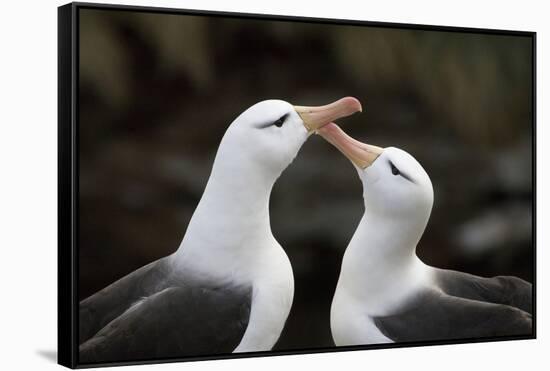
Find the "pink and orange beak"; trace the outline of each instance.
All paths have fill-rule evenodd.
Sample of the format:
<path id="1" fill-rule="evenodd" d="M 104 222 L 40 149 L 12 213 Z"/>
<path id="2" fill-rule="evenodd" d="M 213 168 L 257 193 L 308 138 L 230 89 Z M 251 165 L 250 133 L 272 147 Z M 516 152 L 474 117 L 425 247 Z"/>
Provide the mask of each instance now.
<path id="1" fill-rule="evenodd" d="M 330 123 L 317 130 L 317 133 L 337 148 L 354 164 L 359 168 L 364 169 L 368 167 L 379 157 L 383 150 L 383 148 L 376 146 L 363 143 L 349 136 L 337 125 L 333 123 Z"/>
<path id="2" fill-rule="evenodd" d="M 298 106 L 294 106 L 294 108 L 303 121 L 308 132 L 312 132 L 316 131 L 335 120 L 340 118 L 349 116 L 357 112 L 361 112 L 362 108 L 360 103 L 356 98 L 350 97 L 346 97 L 327 105 L 315 107 Z"/>

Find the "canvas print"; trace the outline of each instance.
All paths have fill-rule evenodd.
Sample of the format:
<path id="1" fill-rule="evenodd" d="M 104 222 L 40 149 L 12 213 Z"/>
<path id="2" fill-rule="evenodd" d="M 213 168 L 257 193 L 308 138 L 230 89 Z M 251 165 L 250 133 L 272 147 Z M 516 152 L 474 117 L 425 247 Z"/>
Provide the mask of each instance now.
<path id="1" fill-rule="evenodd" d="M 60 339 L 71 350 L 76 366 L 341 350 L 412 345 L 534 338 L 534 330 L 534 81 L 534 33 L 494 31 L 182 11 L 150 8 L 83 5 L 71 7 L 74 24 L 74 179 L 74 245 L 60 243 L 60 260 L 65 248 L 74 252 L 74 283 L 66 313 L 74 313 L 74 322 L 66 322 L 76 339 Z"/>

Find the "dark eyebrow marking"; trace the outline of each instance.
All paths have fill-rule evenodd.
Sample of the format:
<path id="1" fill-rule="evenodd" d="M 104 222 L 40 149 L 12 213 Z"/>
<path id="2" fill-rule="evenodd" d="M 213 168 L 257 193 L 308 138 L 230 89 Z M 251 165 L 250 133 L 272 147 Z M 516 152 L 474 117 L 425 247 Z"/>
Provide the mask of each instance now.
<path id="1" fill-rule="evenodd" d="M 413 179 L 408 175 L 407 174 L 400 171 L 400 175 L 407 180 L 413 183 L 415 183 Z"/>
<path id="2" fill-rule="evenodd" d="M 283 115 L 278 119 L 272 122 L 263 123 L 257 126 L 257 127 L 261 129 L 269 127 L 275 125 L 275 123 L 281 120 L 284 122 L 288 117 L 290 114 L 288 113 L 286 113 Z"/>
<path id="3" fill-rule="evenodd" d="M 408 175 L 401 170 L 395 166 L 391 160 L 388 160 L 390 167 L 397 169 L 397 172 L 398 170 L 400 176 L 401 176 L 407 180 L 413 183 L 415 183 L 413 179 Z"/>

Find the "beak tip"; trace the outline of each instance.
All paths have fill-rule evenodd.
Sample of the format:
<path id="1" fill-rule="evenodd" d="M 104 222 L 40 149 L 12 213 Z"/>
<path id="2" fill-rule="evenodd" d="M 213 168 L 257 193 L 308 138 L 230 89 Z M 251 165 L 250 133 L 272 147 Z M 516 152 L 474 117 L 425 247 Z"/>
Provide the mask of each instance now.
<path id="1" fill-rule="evenodd" d="M 352 114 L 356 112 L 363 112 L 362 105 L 358 99 L 354 97 L 349 96 L 342 99 L 343 100 L 346 102 L 351 111 L 351 115 Z"/>

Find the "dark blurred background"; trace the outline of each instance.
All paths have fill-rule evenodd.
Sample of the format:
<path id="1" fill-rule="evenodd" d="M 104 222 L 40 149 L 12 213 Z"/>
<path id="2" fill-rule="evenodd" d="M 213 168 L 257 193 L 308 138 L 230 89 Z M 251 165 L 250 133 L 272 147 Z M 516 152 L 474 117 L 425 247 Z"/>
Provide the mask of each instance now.
<path id="1" fill-rule="evenodd" d="M 220 139 L 234 118 L 254 103 L 275 97 L 300 105 L 322 105 L 351 94 L 363 103 L 364 112 L 341 121 L 343 128 L 360 140 L 382 146 L 398 146 L 415 156 L 432 178 L 436 199 L 430 221 L 417 252 L 427 264 L 483 275 L 515 275 L 533 282 L 532 189 L 532 77 L 531 40 L 525 37 L 258 20 L 85 9 L 80 11 L 80 265 L 79 296 L 84 298 L 139 267 L 175 251 L 204 189 Z M 321 138 L 313 135 L 275 186 L 271 199 L 272 231 L 288 253 L 294 270 L 296 291 L 292 311 L 276 349 L 332 347 L 329 323 L 330 305 L 338 277 L 343 252 L 363 212 L 361 185 L 350 162 Z"/>

